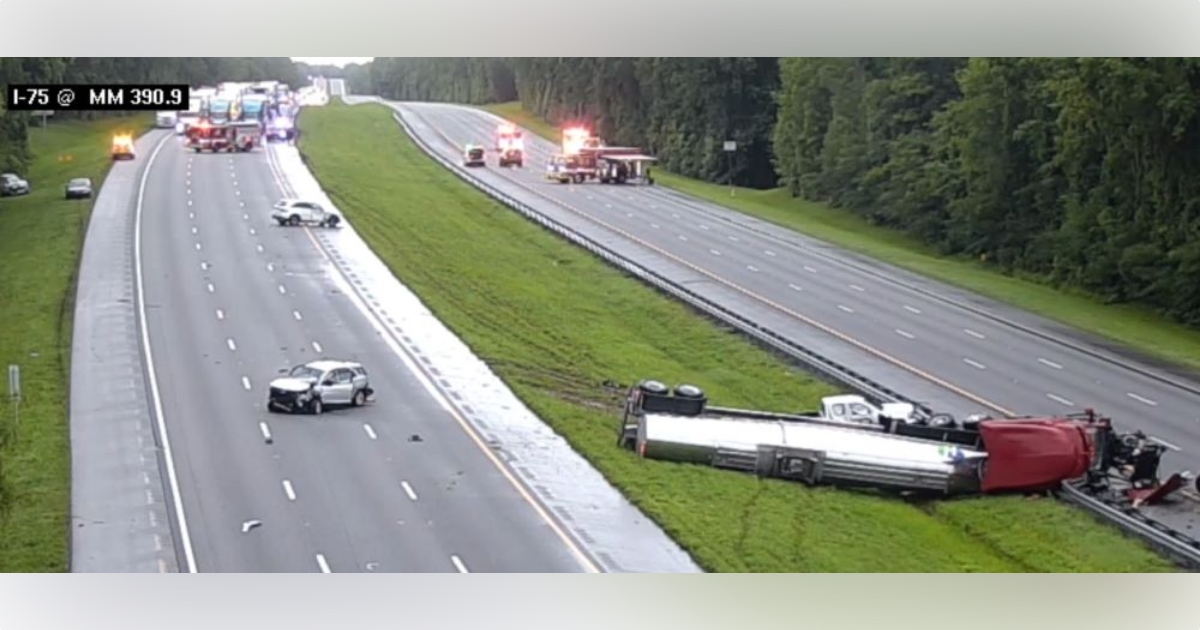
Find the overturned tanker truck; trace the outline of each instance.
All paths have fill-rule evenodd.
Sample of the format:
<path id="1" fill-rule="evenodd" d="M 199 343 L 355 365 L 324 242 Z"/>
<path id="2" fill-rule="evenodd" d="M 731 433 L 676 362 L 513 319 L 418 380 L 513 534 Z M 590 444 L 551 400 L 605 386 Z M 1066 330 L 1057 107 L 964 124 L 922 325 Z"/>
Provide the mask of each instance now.
<path id="1" fill-rule="evenodd" d="M 974 416 L 960 423 L 946 414 L 926 415 L 909 403 L 887 403 L 878 408 L 859 396 L 832 396 L 823 400 L 820 412 L 790 414 L 711 406 L 701 388 L 685 384 L 672 389 L 659 381 L 645 380 L 630 388 L 618 434 L 618 444 L 645 458 L 705 465 L 812 484 L 872 488 L 909 495 L 942 496 L 1001 493 L 1052 492 L 1143 539 L 1185 567 L 1200 570 L 1200 542 L 1163 522 L 1180 520 L 1161 516 L 1200 516 L 1200 503 L 1178 496 L 1200 486 L 1186 471 L 1161 480 L 1158 467 L 1166 448 L 1139 432 L 1119 433 L 1110 420 L 1089 410 L 1081 414 L 1055 417 L 997 418 Z"/>

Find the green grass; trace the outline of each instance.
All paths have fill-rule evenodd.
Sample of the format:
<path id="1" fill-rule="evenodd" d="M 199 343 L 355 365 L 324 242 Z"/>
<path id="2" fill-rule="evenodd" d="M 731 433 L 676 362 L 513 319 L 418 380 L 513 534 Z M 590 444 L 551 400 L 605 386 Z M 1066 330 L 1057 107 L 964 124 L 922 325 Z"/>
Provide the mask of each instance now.
<path id="1" fill-rule="evenodd" d="M 109 166 L 109 137 L 117 129 L 141 132 L 147 125 L 144 117 L 90 123 L 66 122 L 29 130 L 35 161 L 26 177 L 34 191 L 27 197 L 0 198 L 0 323 L 0 366 L 20 364 L 23 396 L 19 423 L 16 427 L 6 393 L 0 420 L 6 440 L 0 451 L 0 572 L 62 572 L 68 568 L 68 546 L 70 471 L 68 422 L 69 370 L 74 282 L 92 202 L 63 200 L 63 187 L 72 177 L 91 177 L 97 188 Z"/>
<path id="2" fill-rule="evenodd" d="M 1134 351 L 1194 369 L 1200 369 L 1200 331 L 1179 324 L 1146 309 L 1128 305 L 1112 305 L 1078 292 L 1052 287 L 1033 278 L 1008 276 L 975 260 L 941 256 L 929 247 L 896 231 L 873 225 L 847 211 L 793 198 L 783 188 L 765 191 L 737 188 L 731 196 L 729 187 L 704 182 L 655 169 L 656 183 L 798 231 L 896 266 L 973 291 L 1109 339 Z M 524 111 L 518 102 L 484 107 L 554 142 L 561 140 L 554 127 Z"/>
<path id="3" fill-rule="evenodd" d="M 697 466 L 643 460 L 614 446 L 619 395 L 601 386 L 607 379 L 626 384 L 644 377 L 701 384 L 719 403 L 773 409 L 809 408 L 831 390 L 728 330 L 721 328 L 472 190 L 421 153 L 392 121 L 389 111 L 377 105 L 309 109 L 301 119 L 301 148 L 320 182 L 383 261 L 535 411 L 709 570 L 765 572 L 902 571 L 1163 571 L 1171 568 L 1137 542 L 1058 502 L 1008 497 L 914 505 L 861 493 L 820 489 Z"/>

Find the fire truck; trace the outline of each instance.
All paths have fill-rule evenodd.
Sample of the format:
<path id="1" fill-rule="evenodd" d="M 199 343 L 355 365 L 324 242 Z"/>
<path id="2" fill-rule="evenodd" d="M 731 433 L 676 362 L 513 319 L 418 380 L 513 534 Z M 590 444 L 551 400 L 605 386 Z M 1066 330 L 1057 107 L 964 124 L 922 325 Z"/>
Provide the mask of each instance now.
<path id="1" fill-rule="evenodd" d="M 496 150 L 500 153 L 499 166 L 502 168 L 510 166 L 523 167 L 524 150 L 523 135 L 521 131 L 513 125 L 505 123 L 497 127 Z"/>
<path id="2" fill-rule="evenodd" d="M 215 123 L 208 119 L 202 119 L 199 123 L 188 128 L 186 134 L 186 147 L 200 153 L 206 150 L 214 153 L 232 150 L 235 135 L 234 128 L 226 122 Z"/>
<path id="3" fill-rule="evenodd" d="M 640 148 L 610 146 L 602 139 L 584 127 L 570 127 L 563 130 L 562 141 L 562 153 L 552 157 L 547 169 L 547 178 L 562 183 L 572 182 L 580 184 L 588 180 L 596 180 L 603 184 L 652 183 L 649 173 L 649 165 L 658 162 L 657 158 L 645 154 Z"/>

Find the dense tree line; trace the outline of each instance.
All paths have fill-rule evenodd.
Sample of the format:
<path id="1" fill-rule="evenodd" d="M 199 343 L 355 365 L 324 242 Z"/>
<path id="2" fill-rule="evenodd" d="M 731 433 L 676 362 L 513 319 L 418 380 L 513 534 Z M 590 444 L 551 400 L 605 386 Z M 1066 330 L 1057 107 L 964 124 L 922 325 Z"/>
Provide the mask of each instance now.
<path id="1" fill-rule="evenodd" d="M 357 87 L 362 93 L 369 93 L 373 90 L 370 73 L 371 62 L 359 64 L 348 64 L 344 66 L 328 65 L 315 65 L 302 62 L 296 62 L 298 72 L 301 77 L 315 77 L 320 76 L 328 78 L 342 78 L 352 92 Z"/>
<path id="2" fill-rule="evenodd" d="M 591 123 L 611 142 L 646 145 L 670 170 L 712 181 L 727 181 L 720 141 L 734 138 L 739 144 L 733 181 L 755 187 L 785 186 L 796 196 L 845 208 L 873 222 L 906 232 L 947 253 L 974 256 L 1002 268 L 1085 289 L 1110 301 L 1146 304 L 1191 325 L 1200 325 L 1200 177 L 1200 60 L 1175 58 L 587 58 L 449 59 L 377 58 L 370 69 L 370 90 L 389 98 L 480 103 L 519 100 L 526 109 L 556 124 L 577 118 Z"/>
<path id="3" fill-rule="evenodd" d="M 185 83 L 195 86 L 223 81 L 280 80 L 293 85 L 301 84 L 303 79 L 296 65 L 287 57 L 240 58 L 236 57 L 189 58 L 185 57 L 97 57 L 91 58 L 16 57 L 0 59 L 0 170 L 24 171 L 30 160 L 27 138 L 28 114 L 7 111 L 3 105 L 7 94 L 3 89 L 8 83 L 78 83 L 87 84 L 110 83 Z M 57 112 L 54 118 L 93 117 L 107 115 L 98 112 Z"/>

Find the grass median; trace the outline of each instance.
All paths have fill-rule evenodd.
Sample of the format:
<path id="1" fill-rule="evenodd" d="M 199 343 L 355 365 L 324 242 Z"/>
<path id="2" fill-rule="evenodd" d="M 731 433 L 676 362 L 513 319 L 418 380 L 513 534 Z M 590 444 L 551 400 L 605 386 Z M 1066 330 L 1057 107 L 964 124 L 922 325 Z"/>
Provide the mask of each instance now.
<path id="1" fill-rule="evenodd" d="M 732 197 L 729 187 L 695 180 L 655 169 L 655 179 L 658 184 L 798 231 L 870 257 L 998 300 L 1108 339 L 1141 354 L 1200 371 L 1200 332 L 1137 306 L 1106 304 L 1096 298 L 1074 291 L 1052 287 L 1033 278 L 1006 275 L 977 261 L 965 258 L 941 256 L 931 248 L 896 231 L 873 225 L 848 211 L 831 208 L 826 205 L 793 198 L 784 189 L 762 190 L 736 188 Z M 483 107 L 554 142 L 561 140 L 554 127 L 523 110 L 518 102 Z"/>
<path id="2" fill-rule="evenodd" d="M 70 454 L 68 412 L 70 351 L 76 274 L 92 204 L 90 200 L 64 200 L 63 189 L 69 178 L 90 177 L 97 190 L 111 163 L 109 152 L 111 134 L 119 130 L 140 133 L 149 126 L 145 116 L 90 122 L 63 122 L 30 129 L 30 145 L 35 157 L 28 174 L 23 174 L 33 187 L 29 196 L 0 198 L 0 323 L 0 365 L 20 365 L 22 393 L 17 424 L 11 404 L 6 404 L 0 417 L 6 442 L 0 448 L 0 572 L 61 572 L 68 568 L 68 536 L 70 501 Z"/>
<path id="3" fill-rule="evenodd" d="M 913 505 L 868 494 L 802 486 L 703 467 L 642 460 L 614 445 L 619 400 L 601 385 L 608 380 L 627 383 L 643 377 L 699 383 L 721 404 L 788 410 L 813 407 L 831 388 L 790 367 L 772 355 L 529 222 L 461 182 L 425 155 L 405 136 L 382 105 L 309 108 L 301 118 L 301 150 L 323 187 L 374 250 L 528 405 L 710 571 L 771 572 L 1162 571 L 1171 567 L 1136 542 L 1081 513 L 1051 500 L 1004 497 Z"/>

